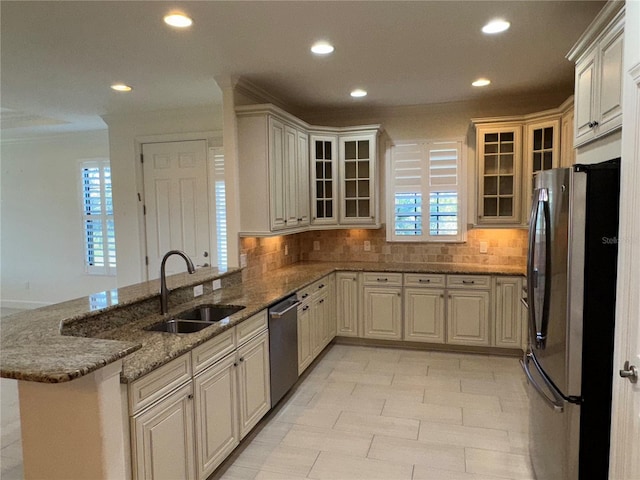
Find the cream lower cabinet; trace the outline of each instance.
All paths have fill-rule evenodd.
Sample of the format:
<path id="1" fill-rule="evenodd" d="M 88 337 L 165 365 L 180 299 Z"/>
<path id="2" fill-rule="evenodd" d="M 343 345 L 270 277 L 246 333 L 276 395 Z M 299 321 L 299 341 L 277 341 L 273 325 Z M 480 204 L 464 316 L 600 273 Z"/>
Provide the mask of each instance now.
<path id="1" fill-rule="evenodd" d="M 447 343 L 452 344 L 490 346 L 490 341 L 489 319 L 490 309 L 490 291 L 453 290 L 449 290 L 447 298 Z"/>
<path id="2" fill-rule="evenodd" d="M 363 278 L 363 309 L 364 337 L 368 338 L 398 340 L 402 340 L 402 274 L 390 273 L 364 273 Z"/>
<path id="3" fill-rule="evenodd" d="M 310 303 L 310 299 L 305 299 L 298 307 L 297 313 L 298 345 L 298 375 L 302 374 L 311 363 L 313 360 L 312 331 L 312 312 Z"/>
<path id="4" fill-rule="evenodd" d="M 329 342 L 329 323 L 328 319 L 329 311 L 329 301 L 328 290 L 325 290 L 315 295 L 312 301 L 312 316 L 313 320 L 312 327 L 312 336 L 313 344 L 312 353 L 314 358 L 320 353 Z"/>
<path id="5" fill-rule="evenodd" d="M 522 279 L 519 277 L 495 277 L 494 302 L 494 345 L 499 347 L 512 348 L 521 348 L 522 344 L 522 332 L 521 305 Z"/>
<path id="6" fill-rule="evenodd" d="M 195 478 L 195 447 L 193 427 L 193 386 L 190 382 L 131 419 L 131 425 L 133 449 L 132 469 L 135 479 L 174 480 Z"/>
<path id="7" fill-rule="evenodd" d="M 445 343 L 445 275 L 415 274 L 405 274 L 404 301 L 404 340 L 434 343 Z"/>
<path id="8" fill-rule="evenodd" d="M 336 321 L 335 276 L 331 274 L 309 286 L 298 293 L 298 298 L 302 301 L 298 308 L 298 371 L 300 375 L 331 341 L 335 337 L 337 328 Z"/>
<path id="9" fill-rule="evenodd" d="M 336 289 L 336 305 L 337 335 L 347 337 L 360 337 L 359 327 L 358 329 L 359 322 L 360 285 L 358 272 L 337 272 L 335 277 Z"/>

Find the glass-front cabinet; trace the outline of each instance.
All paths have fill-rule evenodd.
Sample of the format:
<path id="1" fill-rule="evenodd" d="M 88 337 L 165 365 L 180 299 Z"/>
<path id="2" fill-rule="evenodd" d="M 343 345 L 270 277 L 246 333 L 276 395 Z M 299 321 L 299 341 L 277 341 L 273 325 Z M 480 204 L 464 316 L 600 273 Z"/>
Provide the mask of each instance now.
<path id="1" fill-rule="evenodd" d="M 337 223 L 338 200 L 337 191 L 338 182 L 337 177 L 337 136 L 327 136 L 311 135 L 311 166 L 312 210 L 311 225 L 331 225 Z"/>
<path id="2" fill-rule="evenodd" d="M 340 153 L 341 199 L 340 224 L 375 224 L 375 163 L 377 147 L 376 133 L 368 134 L 340 137 Z"/>
<path id="3" fill-rule="evenodd" d="M 477 130 L 478 186 L 477 224 L 520 224 L 520 213 L 521 200 L 520 195 L 521 161 L 521 125 L 478 125 Z"/>

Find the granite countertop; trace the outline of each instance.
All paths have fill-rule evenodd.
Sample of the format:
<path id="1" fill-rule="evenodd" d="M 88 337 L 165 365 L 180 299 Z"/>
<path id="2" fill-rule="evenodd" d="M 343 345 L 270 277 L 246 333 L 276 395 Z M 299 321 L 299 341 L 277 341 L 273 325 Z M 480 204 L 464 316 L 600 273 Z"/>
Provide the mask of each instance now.
<path id="1" fill-rule="evenodd" d="M 266 273 L 262 278 L 223 288 L 170 309 L 169 314 L 173 315 L 205 303 L 235 304 L 246 307 L 225 320 L 195 333 L 175 334 L 147 331 L 143 329 L 164 319 L 159 313 L 148 315 L 120 326 L 106 325 L 98 331 L 93 331 L 90 338 L 83 336 L 62 335 L 61 331 L 68 323 L 81 324 L 82 320 L 124 306 L 129 306 L 158 294 L 158 281 L 153 281 L 117 290 L 117 304 L 99 309 L 92 308 L 91 296 L 9 316 L 2 320 L 0 360 L 1 377 L 49 383 L 65 382 L 87 374 L 119 359 L 123 360 L 122 383 L 128 383 L 185 353 L 223 331 L 241 322 L 274 303 L 334 271 L 378 271 L 412 273 L 524 275 L 523 267 L 507 266 L 435 264 L 422 264 L 302 262 Z M 220 273 L 210 271 L 171 279 L 191 286 L 220 277 Z M 66 332 L 73 333 L 73 329 L 65 328 Z"/>

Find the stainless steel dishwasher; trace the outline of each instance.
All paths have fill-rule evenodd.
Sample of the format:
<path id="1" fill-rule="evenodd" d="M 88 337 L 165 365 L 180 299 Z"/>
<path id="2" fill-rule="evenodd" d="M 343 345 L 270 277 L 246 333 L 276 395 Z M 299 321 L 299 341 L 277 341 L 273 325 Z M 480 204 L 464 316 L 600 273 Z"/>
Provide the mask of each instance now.
<path id="1" fill-rule="evenodd" d="M 269 333 L 271 406 L 274 407 L 277 403 L 289 390 L 298 379 L 297 307 L 300 303 L 295 294 L 269 308 Z"/>

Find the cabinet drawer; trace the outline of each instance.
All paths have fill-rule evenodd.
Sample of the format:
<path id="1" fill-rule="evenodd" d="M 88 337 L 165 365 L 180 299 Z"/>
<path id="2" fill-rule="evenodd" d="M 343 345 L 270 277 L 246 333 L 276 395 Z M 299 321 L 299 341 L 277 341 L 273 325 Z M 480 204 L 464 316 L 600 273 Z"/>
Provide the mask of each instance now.
<path id="1" fill-rule="evenodd" d="M 134 381 L 129 387 L 129 410 L 132 415 L 156 401 L 183 383 L 191 379 L 192 374 L 191 361 L 191 354 L 185 354 L 142 377 Z"/>
<path id="2" fill-rule="evenodd" d="M 241 345 L 261 331 L 267 328 L 268 324 L 267 313 L 266 309 L 235 326 L 237 338 L 237 346 Z"/>
<path id="3" fill-rule="evenodd" d="M 402 286 L 402 273 L 375 272 L 367 272 L 363 274 L 363 283 L 370 286 L 377 285 L 385 285 Z"/>
<path id="4" fill-rule="evenodd" d="M 198 373 L 216 362 L 235 350 L 236 346 L 236 341 L 235 328 L 231 328 L 193 349 L 191 353 L 194 375 Z"/>
<path id="5" fill-rule="evenodd" d="M 447 275 L 447 287 L 452 288 L 482 289 L 490 289 L 490 281 L 491 277 L 487 275 Z"/>
<path id="6" fill-rule="evenodd" d="M 404 275 L 404 286 L 421 287 L 431 287 L 444 288 L 445 284 L 445 274 L 416 274 L 410 273 Z"/>

